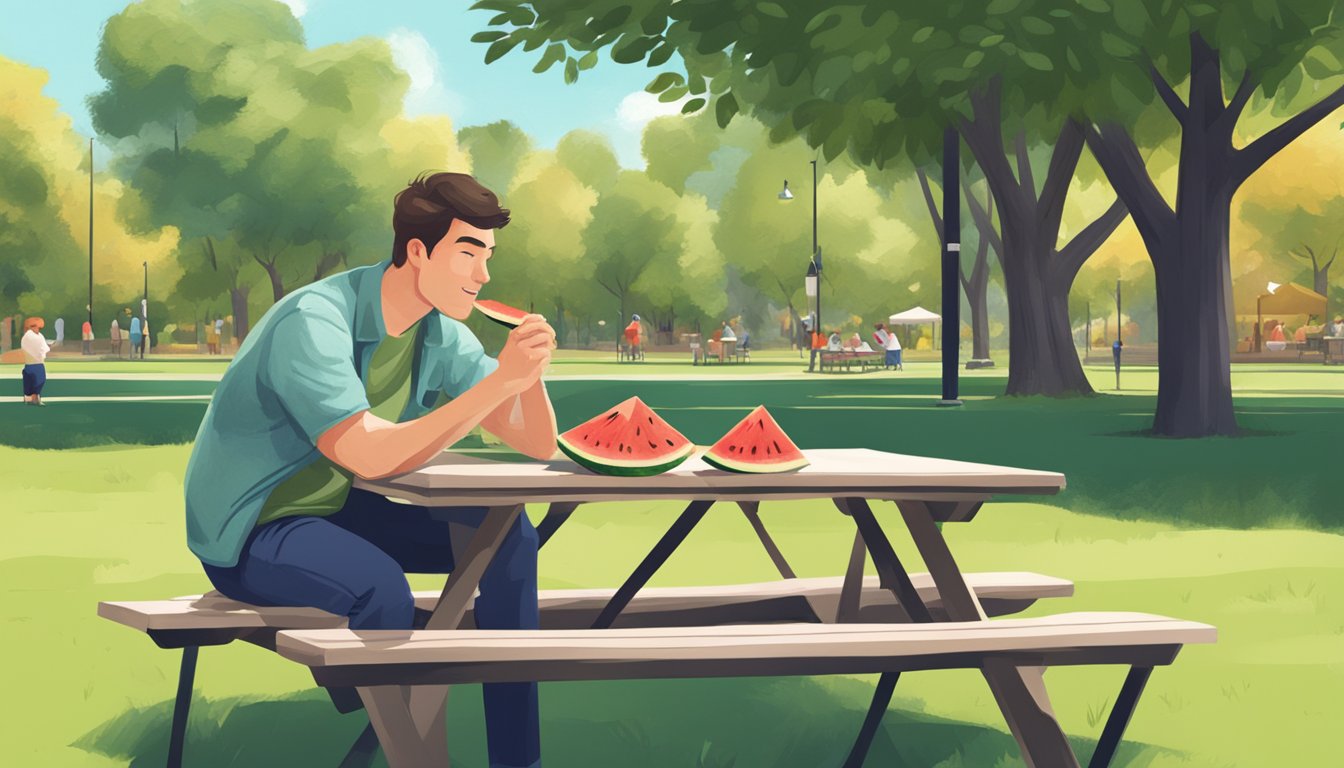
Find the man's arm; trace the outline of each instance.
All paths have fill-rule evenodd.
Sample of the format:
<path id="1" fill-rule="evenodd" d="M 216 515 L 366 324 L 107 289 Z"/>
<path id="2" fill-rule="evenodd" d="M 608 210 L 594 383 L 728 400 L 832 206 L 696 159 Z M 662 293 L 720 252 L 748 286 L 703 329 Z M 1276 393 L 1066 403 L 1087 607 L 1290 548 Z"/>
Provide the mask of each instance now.
<path id="1" fill-rule="evenodd" d="M 553 457 L 557 449 L 557 430 L 554 412 L 543 382 L 539 380 L 520 395 L 506 399 L 481 422 L 482 427 L 518 452 L 538 460 L 546 460 Z"/>
<path id="2" fill-rule="evenodd" d="M 522 395 L 526 438 L 518 448 L 529 455 L 545 450 L 548 442 L 542 437 L 543 425 L 549 424 L 550 437 L 548 458 L 554 451 L 554 417 L 539 377 L 549 362 L 554 331 L 538 316 L 531 317 L 511 332 L 499 357 L 499 368 L 446 404 L 420 418 L 401 423 L 388 422 L 365 410 L 343 420 L 318 435 L 316 446 L 323 455 L 362 478 L 375 479 L 408 472 L 422 465 L 501 409 L 507 422 L 514 402 Z M 528 390 L 535 390 L 536 394 L 526 396 Z M 540 417 L 543 409 L 549 421 Z"/>

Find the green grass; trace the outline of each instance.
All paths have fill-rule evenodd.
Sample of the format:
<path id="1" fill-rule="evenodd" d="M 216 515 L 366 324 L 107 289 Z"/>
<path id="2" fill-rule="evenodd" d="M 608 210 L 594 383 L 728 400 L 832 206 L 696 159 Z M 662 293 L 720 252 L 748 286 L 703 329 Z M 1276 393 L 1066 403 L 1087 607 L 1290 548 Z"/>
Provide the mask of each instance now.
<path id="1" fill-rule="evenodd" d="M 1030 503 L 988 505 L 975 522 L 946 527 L 955 553 L 966 570 L 1034 570 L 1076 580 L 1076 597 L 1036 605 L 1033 615 L 1068 610 L 1139 610 L 1210 622 L 1221 630 L 1218 645 L 1186 648 L 1173 666 L 1156 671 L 1127 735 L 1130 744 L 1117 766 L 1250 766 L 1327 764 L 1336 756 L 1328 736 L 1340 715 L 1334 694 L 1344 682 L 1344 537 L 1318 532 L 1197 530 L 1162 523 L 1118 521 Z M 160 765 L 163 756 L 179 654 L 156 649 L 146 637 L 93 615 L 98 600 L 163 598 L 210 588 L 182 541 L 180 476 L 189 451 L 184 445 L 47 452 L 0 448 L 0 480 L 7 492 L 0 572 L 8 665 L 0 728 L 8 765 Z M 813 766 L 839 760 L 860 723 L 874 677 L 544 685 L 544 735 L 549 766 L 631 765 L 688 766 L 703 754 L 720 766 Z M 260 649 L 239 645 L 202 651 L 188 761 L 203 766 L 334 764 L 364 723 L 359 715 L 337 716 L 301 668 Z M 971 672 L 906 674 L 873 754 L 873 764 L 1017 766 L 1016 750 L 981 679 Z M 660 535 L 679 510 L 671 504 L 604 504 L 582 509 L 542 552 L 542 587 L 615 586 Z M 741 515 L 728 505 L 715 508 L 653 583 L 707 584 L 772 578 L 772 567 Z M 853 526 L 825 503 L 791 502 L 763 506 L 763 517 L 801 576 L 842 572 Z M 1056 669 L 1047 676 L 1057 713 L 1085 759 L 1124 674 L 1122 669 Z M 457 766 L 483 766 L 479 689 L 464 685 L 453 692 L 450 741 Z M 889 504 L 876 507 L 905 563 L 920 562 Z M 417 589 L 438 586 L 435 577 L 414 576 Z"/>
<path id="2" fill-rule="evenodd" d="M 694 441 L 710 443 L 754 405 L 764 403 L 804 447 L 855 446 L 1064 471 L 1070 487 L 1056 498 L 988 505 L 974 522 L 945 529 L 966 570 L 1033 570 L 1076 580 L 1077 596 L 1034 606 L 1029 615 L 1071 610 L 1137 610 L 1206 621 L 1219 627 L 1219 644 L 1191 648 L 1152 678 L 1116 765 L 1130 767 L 1319 765 L 1337 759 L 1330 735 L 1343 711 L 1334 699 L 1344 682 L 1344 520 L 1333 466 L 1344 430 L 1344 370 L 1250 365 L 1233 373 L 1244 438 L 1185 441 L 1147 438 L 1157 376 L 1153 369 L 1126 370 L 1122 394 L 1060 400 L 1001 397 L 1004 369 L 962 379 L 963 409 L 936 409 L 937 366 L 917 363 L 901 374 L 695 381 L 554 381 L 549 385 L 563 429 L 637 393 Z M 0 447 L 1 591 L 8 663 L 0 724 L 4 765 L 162 765 L 179 654 L 159 650 L 143 635 L 95 618 L 96 601 L 193 594 L 210 587 L 183 543 L 181 479 L 203 402 L 116 402 L 55 402 L 44 410 L 0 403 L 0 442 L 71 450 Z M 874 677 L 552 684 L 542 687 L 547 765 L 810 766 L 839 762 L 861 722 Z M 337 716 L 303 669 L 257 648 L 242 645 L 203 650 L 187 762 L 198 766 L 335 764 L 364 723 L 361 715 Z M 1018 766 L 1021 762 L 983 681 L 972 672 L 906 674 L 873 751 L 871 765 Z M 542 552 L 543 588 L 615 586 L 677 515 L 671 504 L 603 504 L 582 509 Z M 727 505 L 714 509 L 653 583 L 708 584 L 773 578 L 772 566 L 740 514 Z M 825 503 L 766 504 L 762 515 L 800 576 L 833 575 L 843 571 L 853 526 Z M 1123 676 L 1120 668 L 1054 669 L 1047 677 L 1056 710 L 1085 762 Z M 450 742 L 456 766 L 484 765 L 479 687 L 463 686 L 452 694 Z M 52 379 L 69 396 L 156 396 L 208 392 L 199 382 Z M 876 505 L 904 563 L 922 567 L 890 504 Z M 1096 386 L 1114 385 L 1109 367 L 1089 368 Z M 438 587 L 434 577 L 415 576 L 416 588 Z"/>

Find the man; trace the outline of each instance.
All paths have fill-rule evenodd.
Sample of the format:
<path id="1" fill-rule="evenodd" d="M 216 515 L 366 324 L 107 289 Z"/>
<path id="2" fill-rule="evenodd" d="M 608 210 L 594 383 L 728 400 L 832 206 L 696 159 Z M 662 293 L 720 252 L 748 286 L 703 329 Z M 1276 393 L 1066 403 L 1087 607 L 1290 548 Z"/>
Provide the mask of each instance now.
<path id="1" fill-rule="evenodd" d="M 1327 335 L 1335 338 L 1344 337 L 1344 316 L 1336 316 L 1331 326 Z"/>
<path id="2" fill-rule="evenodd" d="M 624 335 L 626 339 L 629 350 L 630 359 L 638 359 L 640 355 L 641 333 L 640 316 L 637 314 L 632 314 L 632 320 L 624 330 Z"/>
<path id="3" fill-rule="evenodd" d="M 41 399 L 41 392 L 46 380 L 45 360 L 51 348 L 41 332 L 45 324 L 41 317 L 31 317 L 24 321 L 25 332 L 22 337 L 20 345 L 22 350 L 25 364 L 21 374 L 25 404 L 45 406 Z"/>
<path id="4" fill-rule="evenodd" d="M 556 453 L 556 420 L 541 377 L 549 361 L 555 333 L 543 317 L 531 313 L 509 335 L 497 359 L 487 356 L 477 338 L 463 324 L 488 277 L 496 230 L 510 221 L 495 195 L 466 174 L 438 173 L 417 179 L 394 199 L 392 259 L 341 273 L 305 287 L 277 302 L 250 332 L 222 378 L 198 433 L 185 478 L 187 541 L 216 588 L 228 597 L 252 603 L 311 606 L 348 617 L 351 629 L 407 629 L 413 627 L 414 605 L 405 572 L 451 572 L 453 559 L 445 515 L 350 488 L 353 477 L 381 478 L 417 469 L 479 425 L 522 453 L 541 460 Z M 475 607 L 476 625 L 490 629 L 537 629 L 536 533 L 525 514 L 518 518 L 483 577 Z M 540 765 L 537 687 L 533 682 L 484 686 L 489 765 L 517 767 Z M 451 510 L 456 519 L 480 524 L 484 508 Z"/>
<path id="5" fill-rule="evenodd" d="M 91 347 L 94 339 L 94 335 L 91 322 L 86 319 L 83 323 L 81 328 L 82 350 L 82 355 L 89 355 L 93 353 Z"/>
<path id="6" fill-rule="evenodd" d="M 129 328 L 130 344 L 130 348 L 129 355 L 130 359 L 134 359 L 137 351 L 142 349 L 143 338 L 141 318 L 132 315 Z M 126 314 L 130 315 L 131 311 L 127 307 Z"/>
<path id="7" fill-rule="evenodd" d="M 222 354 L 222 344 L 224 325 L 224 321 L 221 316 L 217 316 L 214 325 L 215 337 L 216 343 L 215 350 L 215 354 Z"/>

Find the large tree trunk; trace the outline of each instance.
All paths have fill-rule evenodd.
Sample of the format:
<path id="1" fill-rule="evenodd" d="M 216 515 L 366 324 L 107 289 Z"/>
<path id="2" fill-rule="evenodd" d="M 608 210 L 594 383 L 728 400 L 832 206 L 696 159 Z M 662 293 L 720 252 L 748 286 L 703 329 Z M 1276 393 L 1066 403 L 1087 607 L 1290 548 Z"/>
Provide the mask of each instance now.
<path id="1" fill-rule="evenodd" d="M 974 367 L 988 367 L 992 365 L 989 346 L 989 316 L 987 304 L 987 280 L 974 281 L 966 280 L 964 286 L 970 307 L 973 351 L 967 366 L 971 367 L 973 363 L 980 363 Z M 989 365 L 984 364 L 987 360 Z"/>
<path id="2" fill-rule="evenodd" d="M 250 330 L 248 314 L 248 295 L 250 291 L 250 287 L 234 288 L 230 289 L 231 304 L 234 318 L 234 336 L 240 346 Z"/>
<path id="3" fill-rule="evenodd" d="M 258 260 L 265 270 L 269 278 L 273 293 L 273 301 L 277 302 L 287 294 L 278 267 L 272 262 Z"/>
<path id="4" fill-rule="evenodd" d="M 1000 254 L 1009 311 L 1009 376 L 1006 394 L 1059 396 L 1093 394 L 1074 346 L 1067 305 L 1068 293 L 1078 269 L 1125 218 L 1126 212 L 1119 200 L 1060 249 L 1057 245 L 1066 197 L 1083 145 L 1083 126 L 1071 120 L 1064 124 L 1054 145 L 1048 173 L 1038 198 L 1024 137 L 1018 140 L 1016 174 L 1010 165 L 1003 141 L 998 84 L 994 83 L 972 95 L 974 119 L 961 122 L 961 132 L 984 173 L 1000 212 L 1002 236 L 994 241 Z M 988 212 L 970 195 L 968 204 L 983 236 L 994 229 L 988 223 Z"/>

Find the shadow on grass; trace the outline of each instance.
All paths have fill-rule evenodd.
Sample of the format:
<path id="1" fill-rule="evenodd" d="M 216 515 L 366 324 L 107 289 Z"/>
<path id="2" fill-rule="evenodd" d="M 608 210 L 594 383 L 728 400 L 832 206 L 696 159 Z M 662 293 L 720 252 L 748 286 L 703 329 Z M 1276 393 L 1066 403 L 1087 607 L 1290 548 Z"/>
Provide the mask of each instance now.
<path id="1" fill-rule="evenodd" d="M 651 768 L 814 768 L 842 763 L 862 722 L 871 685 L 861 680 L 818 681 L 798 678 L 746 678 L 736 679 L 558 683 L 542 685 L 542 739 L 547 768 L 639 765 Z M 183 762 L 195 767 L 337 765 L 367 722 L 365 714 L 338 715 L 323 694 L 311 692 L 267 703 L 243 700 L 195 701 Z M 887 714 L 866 762 L 872 765 L 1008 768 L 1022 764 L 1015 741 L 1004 731 L 902 711 L 900 699 Z M 129 762 L 133 768 L 157 768 L 165 763 L 172 702 L 128 712 L 88 733 L 73 746 Z M 480 686 L 457 686 L 449 699 L 449 745 L 454 768 L 486 766 Z M 1144 765 L 1159 749 L 1126 743 L 1119 752 L 1113 766 Z M 1095 747 L 1094 741 L 1073 739 L 1074 750 L 1085 761 Z"/>
<path id="2" fill-rule="evenodd" d="M 206 402 L 58 402 L 39 408 L 17 403 L 0 404 L 0 444 L 21 448 L 65 449 L 114 444 L 132 444 L 151 445 L 188 443 L 194 439 L 206 408 Z"/>

